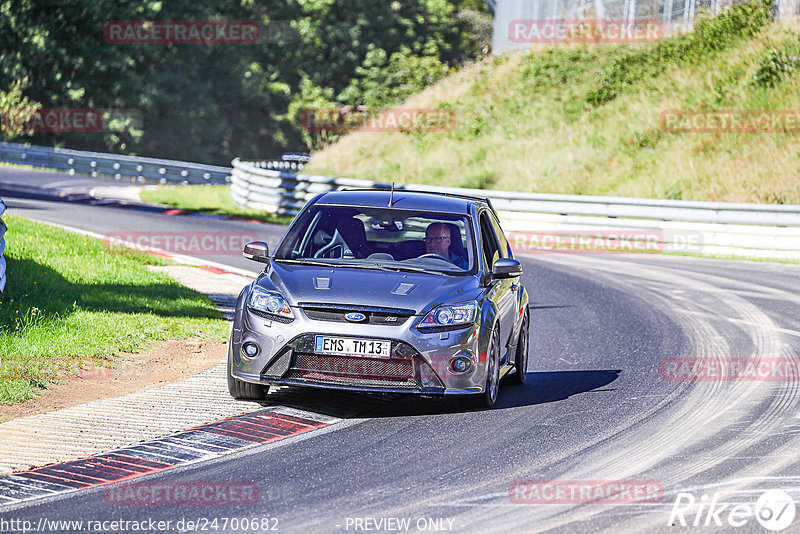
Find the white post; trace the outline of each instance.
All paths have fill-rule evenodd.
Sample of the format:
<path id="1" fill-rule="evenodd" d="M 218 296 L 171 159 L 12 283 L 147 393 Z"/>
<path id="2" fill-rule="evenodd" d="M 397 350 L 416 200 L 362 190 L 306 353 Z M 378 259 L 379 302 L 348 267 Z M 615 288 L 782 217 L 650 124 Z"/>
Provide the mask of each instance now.
<path id="1" fill-rule="evenodd" d="M 558 0 L 549 0 L 549 5 L 550 9 L 547 18 L 551 20 L 557 20 L 560 18 L 558 12 L 559 4 Z"/>
<path id="2" fill-rule="evenodd" d="M 597 19 L 604 19 L 605 17 L 605 8 L 603 2 L 605 0 L 594 0 L 595 10 Z"/>
<path id="3" fill-rule="evenodd" d="M 625 7 L 625 19 L 627 22 L 631 22 L 635 20 L 636 12 L 636 0 L 627 0 Z"/>
<path id="4" fill-rule="evenodd" d="M 673 0 L 665 0 L 663 8 L 663 22 L 664 26 L 670 25 L 672 21 L 673 9 Z"/>
<path id="5" fill-rule="evenodd" d="M 573 17 L 575 19 L 581 19 L 585 18 L 588 0 L 581 0 L 576 6 L 576 11 Z"/>
<path id="6" fill-rule="evenodd" d="M 687 30 L 689 28 L 690 18 L 693 18 L 692 7 L 693 0 L 684 0 L 684 30 Z"/>

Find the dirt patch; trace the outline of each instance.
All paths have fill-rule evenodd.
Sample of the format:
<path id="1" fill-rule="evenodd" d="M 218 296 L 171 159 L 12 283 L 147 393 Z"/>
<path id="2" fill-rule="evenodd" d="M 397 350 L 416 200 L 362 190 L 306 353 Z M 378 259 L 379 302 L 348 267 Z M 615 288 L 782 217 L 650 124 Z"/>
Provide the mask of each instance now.
<path id="1" fill-rule="evenodd" d="M 119 354 L 113 368 L 95 368 L 82 371 L 79 376 L 70 378 L 59 384 L 52 384 L 38 396 L 22 403 L 10 405 L 0 405 L 0 422 L 30 415 L 43 413 L 81 404 L 95 400 L 117 397 L 188 378 L 220 362 L 226 356 L 227 342 L 165 341 L 156 343 L 151 351 L 139 354 L 123 353 Z"/>

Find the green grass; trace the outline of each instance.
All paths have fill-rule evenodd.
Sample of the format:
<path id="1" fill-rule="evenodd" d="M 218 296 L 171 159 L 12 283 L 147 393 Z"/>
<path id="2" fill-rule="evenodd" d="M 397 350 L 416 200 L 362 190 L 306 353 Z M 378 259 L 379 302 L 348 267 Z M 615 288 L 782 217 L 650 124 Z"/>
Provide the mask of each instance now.
<path id="1" fill-rule="evenodd" d="M 288 216 L 277 215 L 258 210 L 242 208 L 234 203 L 230 195 L 230 186 L 220 185 L 207 186 L 203 185 L 192 185 L 188 186 L 160 186 L 156 189 L 144 190 L 140 194 L 143 201 L 160 204 L 184 210 L 248 219 L 277 224 L 286 225 L 293 219 Z"/>
<path id="2" fill-rule="evenodd" d="M 206 296 L 182 286 L 166 275 L 149 271 L 146 266 L 165 263 L 157 257 L 125 250 L 111 249 L 100 241 L 27 220 L 18 216 L 8 215 L 3 218 L 8 226 L 6 255 L 8 280 L 5 292 L 0 298 L 0 403 L 17 403 L 33 397 L 41 388 L 75 374 L 87 367 L 112 365 L 117 352 L 138 352 L 156 340 L 205 339 L 223 341 L 227 339 L 229 325 Z"/>
<path id="3" fill-rule="evenodd" d="M 450 76 L 403 103 L 400 107 L 448 109 L 456 114 L 454 130 L 440 133 L 404 132 L 354 132 L 314 154 L 306 173 L 358 178 L 383 182 L 411 183 L 532 192 L 791 204 L 800 204 L 800 136 L 796 132 L 749 134 L 671 133 L 661 125 L 661 113 L 667 110 L 800 110 L 800 34 L 796 27 L 771 24 L 768 14 L 770 2 L 761 0 L 732 8 L 715 19 L 702 19 L 694 33 L 648 44 L 553 45 L 522 53 L 486 58 Z"/>

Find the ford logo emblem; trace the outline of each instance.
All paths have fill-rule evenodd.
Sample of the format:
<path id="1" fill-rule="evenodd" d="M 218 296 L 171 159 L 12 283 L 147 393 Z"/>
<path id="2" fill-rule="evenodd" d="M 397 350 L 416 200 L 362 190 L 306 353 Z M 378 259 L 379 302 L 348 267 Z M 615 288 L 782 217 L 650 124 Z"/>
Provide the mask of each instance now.
<path id="1" fill-rule="evenodd" d="M 344 316 L 347 321 L 352 322 L 362 322 L 366 320 L 367 318 L 365 314 L 357 312 L 351 312 L 353 313 L 349 313 Z"/>

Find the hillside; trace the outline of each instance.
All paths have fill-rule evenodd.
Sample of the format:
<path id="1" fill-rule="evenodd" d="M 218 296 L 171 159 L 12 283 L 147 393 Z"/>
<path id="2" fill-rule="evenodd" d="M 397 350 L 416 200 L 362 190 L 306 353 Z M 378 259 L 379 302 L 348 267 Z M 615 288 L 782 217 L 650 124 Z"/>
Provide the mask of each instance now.
<path id="1" fill-rule="evenodd" d="M 800 129 L 797 118 L 800 108 L 800 35 L 795 27 L 775 25 L 768 16 L 768 1 L 737 6 L 714 19 L 706 19 L 697 24 L 694 33 L 644 45 L 561 45 L 520 54 L 489 58 L 466 67 L 406 101 L 401 107 L 453 109 L 457 121 L 452 131 L 441 133 L 351 133 L 314 155 L 308 173 L 400 182 L 555 193 L 800 204 Z M 662 122 L 662 112 L 669 110 L 782 110 L 778 133 L 672 132 Z"/>

